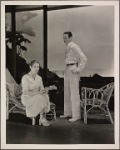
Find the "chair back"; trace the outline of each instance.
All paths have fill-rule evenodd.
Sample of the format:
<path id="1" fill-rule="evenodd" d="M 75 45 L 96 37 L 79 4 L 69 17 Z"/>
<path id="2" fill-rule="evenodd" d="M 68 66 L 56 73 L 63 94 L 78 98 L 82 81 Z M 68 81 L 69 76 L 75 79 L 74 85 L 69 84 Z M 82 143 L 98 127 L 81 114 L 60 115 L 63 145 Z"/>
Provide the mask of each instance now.
<path id="1" fill-rule="evenodd" d="M 114 88 L 114 83 L 112 83 L 114 82 L 110 83 L 104 86 L 99 89 L 90 88 L 84 87 L 82 87 L 82 94 L 81 92 L 82 96 L 82 101 L 83 99 L 87 106 L 88 105 L 97 105 L 95 106 L 101 105 L 101 101 L 100 101 L 96 103 L 96 100 L 102 100 L 106 103 L 108 104 Z"/>
<path id="2" fill-rule="evenodd" d="M 18 86 L 14 83 L 6 83 L 6 89 L 9 95 L 9 97 L 16 97 L 15 94 L 15 86 Z"/>
<path id="3" fill-rule="evenodd" d="M 110 83 L 105 86 L 101 88 L 100 89 L 101 94 L 102 92 L 102 97 L 103 101 L 106 101 L 104 102 L 109 103 L 109 101 L 114 89 L 114 82 L 113 82 L 111 83 Z"/>

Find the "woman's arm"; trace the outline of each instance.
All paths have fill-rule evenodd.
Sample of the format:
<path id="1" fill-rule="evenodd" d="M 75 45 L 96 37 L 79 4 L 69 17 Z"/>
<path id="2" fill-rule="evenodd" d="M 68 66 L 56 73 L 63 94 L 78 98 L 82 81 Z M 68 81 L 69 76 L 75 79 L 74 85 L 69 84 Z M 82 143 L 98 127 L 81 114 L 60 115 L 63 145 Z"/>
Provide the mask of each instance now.
<path id="1" fill-rule="evenodd" d="M 40 91 L 39 91 L 35 89 L 33 90 L 24 90 L 23 93 L 25 95 L 34 96 L 40 94 Z"/>
<path id="2" fill-rule="evenodd" d="M 29 85 L 29 81 L 27 77 L 25 76 L 27 75 L 23 76 L 22 81 L 22 91 L 24 95 L 34 96 L 35 95 L 40 94 L 40 91 L 37 91 L 39 90 L 35 88 L 31 89 L 30 89 Z"/>

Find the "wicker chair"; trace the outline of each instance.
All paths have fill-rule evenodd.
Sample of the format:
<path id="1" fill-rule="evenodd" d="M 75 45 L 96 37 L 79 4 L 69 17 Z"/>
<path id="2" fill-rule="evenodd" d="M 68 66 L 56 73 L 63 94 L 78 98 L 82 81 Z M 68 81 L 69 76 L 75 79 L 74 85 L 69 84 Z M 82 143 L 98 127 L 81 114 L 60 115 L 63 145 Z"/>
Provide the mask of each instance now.
<path id="1" fill-rule="evenodd" d="M 9 113 L 20 113 L 26 115 L 25 107 L 21 102 L 21 95 L 17 96 L 15 92 L 15 90 L 16 88 L 14 87 L 19 87 L 19 85 L 14 83 L 10 84 L 12 83 L 8 84 L 10 83 L 6 83 L 6 118 L 8 121 L 9 117 Z M 45 115 L 48 115 L 53 116 L 54 120 L 56 120 L 56 110 L 55 112 L 56 105 L 54 103 L 50 102 L 50 112 Z M 31 118 L 32 120 L 32 125 L 35 125 L 36 121 L 36 117 Z M 52 88 L 55 89 L 57 88 Z"/>
<path id="2" fill-rule="evenodd" d="M 82 98 L 81 96 L 81 106 L 83 110 L 84 118 L 84 123 L 87 124 L 87 116 L 90 111 L 95 108 L 101 109 L 104 113 L 106 117 L 108 116 L 110 120 L 110 121 L 113 125 L 113 121 L 109 108 L 109 101 L 111 96 L 113 92 L 114 87 L 114 83 L 113 82 L 109 84 L 106 84 L 108 85 L 102 87 L 99 89 L 90 88 L 86 87 L 82 87 L 81 90 L 82 93 L 81 94 Z"/>

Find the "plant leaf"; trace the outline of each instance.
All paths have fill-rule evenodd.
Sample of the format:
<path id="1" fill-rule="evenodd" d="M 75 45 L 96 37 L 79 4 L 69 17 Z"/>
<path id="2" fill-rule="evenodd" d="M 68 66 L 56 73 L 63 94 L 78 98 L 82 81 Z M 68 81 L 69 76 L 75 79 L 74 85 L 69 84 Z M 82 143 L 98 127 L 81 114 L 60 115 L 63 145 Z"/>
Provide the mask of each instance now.
<path id="1" fill-rule="evenodd" d="M 27 51 L 27 48 L 24 46 L 20 46 L 21 49 L 25 51 Z"/>
<path id="2" fill-rule="evenodd" d="M 32 43 L 31 42 L 31 41 L 25 38 L 24 37 L 24 42 Z"/>

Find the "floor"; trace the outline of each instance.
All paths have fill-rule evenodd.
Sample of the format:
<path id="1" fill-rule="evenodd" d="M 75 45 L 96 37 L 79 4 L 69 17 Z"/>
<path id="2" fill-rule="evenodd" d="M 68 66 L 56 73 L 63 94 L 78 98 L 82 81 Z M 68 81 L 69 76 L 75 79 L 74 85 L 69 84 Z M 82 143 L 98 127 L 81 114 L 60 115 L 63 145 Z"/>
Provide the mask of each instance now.
<path id="1" fill-rule="evenodd" d="M 22 115 L 22 117 L 18 115 L 14 117 L 11 113 L 10 118 L 7 122 L 6 127 L 6 138 L 7 144 L 114 144 L 114 125 L 110 124 L 108 120 L 107 121 L 103 115 L 90 115 L 93 117 L 89 117 L 87 126 L 84 124 L 83 120 L 80 120 L 72 123 L 68 122 L 68 119 L 61 119 L 58 115 L 56 121 L 50 121 L 54 124 L 48 127 L 38 126 L 38 120 L 35 126 L 31 126 L 31 120 Z M 23 119 L 20 121 L 21 117 Z"/>

